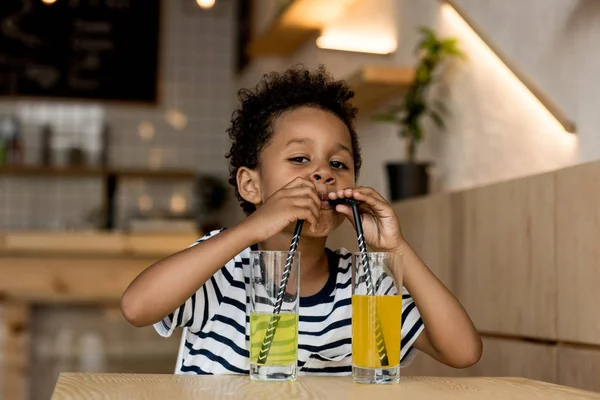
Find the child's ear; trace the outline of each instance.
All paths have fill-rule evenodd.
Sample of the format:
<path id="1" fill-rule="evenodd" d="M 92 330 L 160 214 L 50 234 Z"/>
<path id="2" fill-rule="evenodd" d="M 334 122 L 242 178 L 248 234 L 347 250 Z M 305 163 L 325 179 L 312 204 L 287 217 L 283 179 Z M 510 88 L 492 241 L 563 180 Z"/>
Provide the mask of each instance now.
<path id="1" fill-rule="evenodd" d="M 261 198 L 259 176 L 258 172 L 250 169 L 246 167 L 240 167 L 238 170 L 236 175 L 238 191 L 243 199 L 251 203 L 256 205 L 261 202 Z"/>

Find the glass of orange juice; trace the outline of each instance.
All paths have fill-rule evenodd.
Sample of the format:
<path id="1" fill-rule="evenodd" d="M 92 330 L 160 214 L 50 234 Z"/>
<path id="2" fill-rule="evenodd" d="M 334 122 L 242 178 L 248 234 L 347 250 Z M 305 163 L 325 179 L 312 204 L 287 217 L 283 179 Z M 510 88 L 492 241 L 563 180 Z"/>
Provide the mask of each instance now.
<path id="1" fill-rule="evenodd" d="M 402 258 L 399 254 L 384 252 L 352 253 L 352 374 L 354 382 L 371 384 L 390 383 L 398 383 L 400 378 L 401 330 L 402 304 Z"/>

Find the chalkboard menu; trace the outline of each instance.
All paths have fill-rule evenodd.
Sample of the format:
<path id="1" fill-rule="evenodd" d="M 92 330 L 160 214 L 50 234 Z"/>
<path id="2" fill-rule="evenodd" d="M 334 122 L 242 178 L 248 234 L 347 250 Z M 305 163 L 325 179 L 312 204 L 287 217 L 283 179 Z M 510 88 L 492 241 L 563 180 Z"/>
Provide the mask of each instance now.
<path id="1" fill-rule="evenodd" d="M 0 0 L 0 96 L 28 96 L 112 100 L 153 103 L 157 101 L 157 74 L 160 0 Z"/>

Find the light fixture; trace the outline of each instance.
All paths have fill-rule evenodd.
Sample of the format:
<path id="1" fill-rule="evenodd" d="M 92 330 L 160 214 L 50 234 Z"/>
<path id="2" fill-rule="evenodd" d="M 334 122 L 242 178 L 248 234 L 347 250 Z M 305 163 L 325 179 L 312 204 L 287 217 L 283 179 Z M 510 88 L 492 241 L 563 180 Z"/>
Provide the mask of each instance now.
<path id="1" fill-rule="evenodd" d="M 138 134 L 140 138 L 144 141 L 148 141 L 152 139 L 154 137 L 155 133 L 154 127 L 153 127 L 152 123 L 151 123 L 147 121 L 143 121 L 145 122 L 141 122 L 138 126 Z"/>
<path id="2" fill-rule="evenodd" d="M 151 210 L 153 206 L 153 202 L 152 198 L 148 195 L 146 194 L 142 194 L 138 199 L 138 209 L 143 212 L 147 212 Z"/>
<path id="3" fill-rule="evenodd" d="M 336 50 L 358 52 L 377 54 L 389 54 L 394 52 L 397 47 L 397 43 L 394 37 L 379 35 L 360 35 L 341 32 L 324 32 L 316 41 L 317 46 L 322 49 Z"/>
<path id="4" fill-rule="evenodd" d="M 43 3 L 48 4 L 52 4 L 56 2 L 56 0 L 42 0 Z"/>
<path id="5" fill-rule="evenodd" d="M 201 7 L 201 8 L 208 9 L 212 8 L 215 4 L 215 0 L 196 0 L 197 5 Z"/>
<path id="6" fill-rule="evenodd" d="M 179 130 L 183 130 L 186 128 L 188 120 L 186 115 L 180 111 L 176 109 L 170 109 L 166 111 L 165 116 L 166 120 L 171 124 L 174 129 Z"/>
<path id="7" fill-rule="evenodd" d="M 472 50 L 473 54 L 477 54 L 478 58 L 489 60 L 488 64 L 495 74 L 505 77 L 505 81 L 514 88 L 515 93 L 521 93 L 525 96 L 518 96 L 529 104 L 535 104 L 538 111 L 542 114 L 558 123 L 567 132 L 572 133 L 576 132 L 575 124 L 567 118 L 563 112 L 529 80 L 522 74 L 518 70 L 515 66 L 509 64 L 506 57 L 503 57 L 499 51 L 491 46 L 489 41 L 484 38 L 479 30 L 474 27 L 473 23 L 466 18 L 464 14 L 452 0 L 445 0 L 442 9 L 443 17 L 449 22 L 456 31 L 463 46 L 469 46 Z"/>
<path id="8" fill-rule="evenodd" d="M 180 214 L 184 213 L 187 209 L 187 203 L 186 199 L 182 194 L 176 193 L 171 196 L 170 201 L 170 211 L 174 214 Z"/>

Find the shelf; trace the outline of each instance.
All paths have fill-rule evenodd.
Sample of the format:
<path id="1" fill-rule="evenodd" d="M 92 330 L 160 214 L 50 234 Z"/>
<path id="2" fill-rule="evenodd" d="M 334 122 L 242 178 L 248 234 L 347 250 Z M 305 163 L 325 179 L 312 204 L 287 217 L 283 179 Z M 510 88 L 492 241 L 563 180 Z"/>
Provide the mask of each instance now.
<path id="1" fill-rule="evenodd" d="M 320 32 L 323 27 L 328 23 L 335 20 L 346 12 L 358 0 L 293 0 L 264 32 L 250 42 L 249 51 L 251 57 L 267 55 L 289 56 L 314 35 Z"/>
<path id="2" fill-rule="evenodd" d="M 58 167 L 36 166 L 23 165 L 21 166 L 9 166 L 0 166 L 0 176 L 8 175 L 13 176 L 44 177 L 93 177 L 104 178 L 108 176 L 113 176 L 121 178 L 136 178 L 159 179 L 193 179 L 196 175 L 195 171 L 187 170 L 157 170 L 135 169 L 110 169 L 79 167 Z"/>
<path id="3" fill-rule="evenodd" d="M 104 232 L 92 230 L 86 231 L 62 232 L 26 231 L 0 232 L 0 257 L 15 256 L 46 257 L 50 256 L 59 257 L 98 257 L 139 258 L 161 256 L 172 254 L 187 246 L 197 239 L 198 234 L 180 233 L 156 233 L 150 232 L 146 233 Z"/>
<path id="4" fill-rule="evenodd" d="M 189 170 L 158 170 L 136 169 L 112 169 L 77 167 L 54 167 L 30 165 L 9 165 L 7 166 L 0 166 L 0 177 L 6 176 L 19 177 L 39 177 L 62 178 L 96 178 L 102 181 L 104 189 L 103 201 L 106 218 L 104 224 L 104 229 L 111 230 L 115 228 L 116 208 L 116 195 L 118 188 L 119 182 L 125 179 L 177 180 L 187 180 L 192 181 L 196 176 L 196 172 Z"/>
<path id="5" fill-rule="evenodd" d="M 355 94 L 353 101 L 353 105 L 358 108 L 360 113 L 370 109 L 388 99 L 392 96 L 400 93 L 408 88 L 414 77 L 414 69 L 408 67 L 386 66 L 366 66 L 346 80 Z"/>

